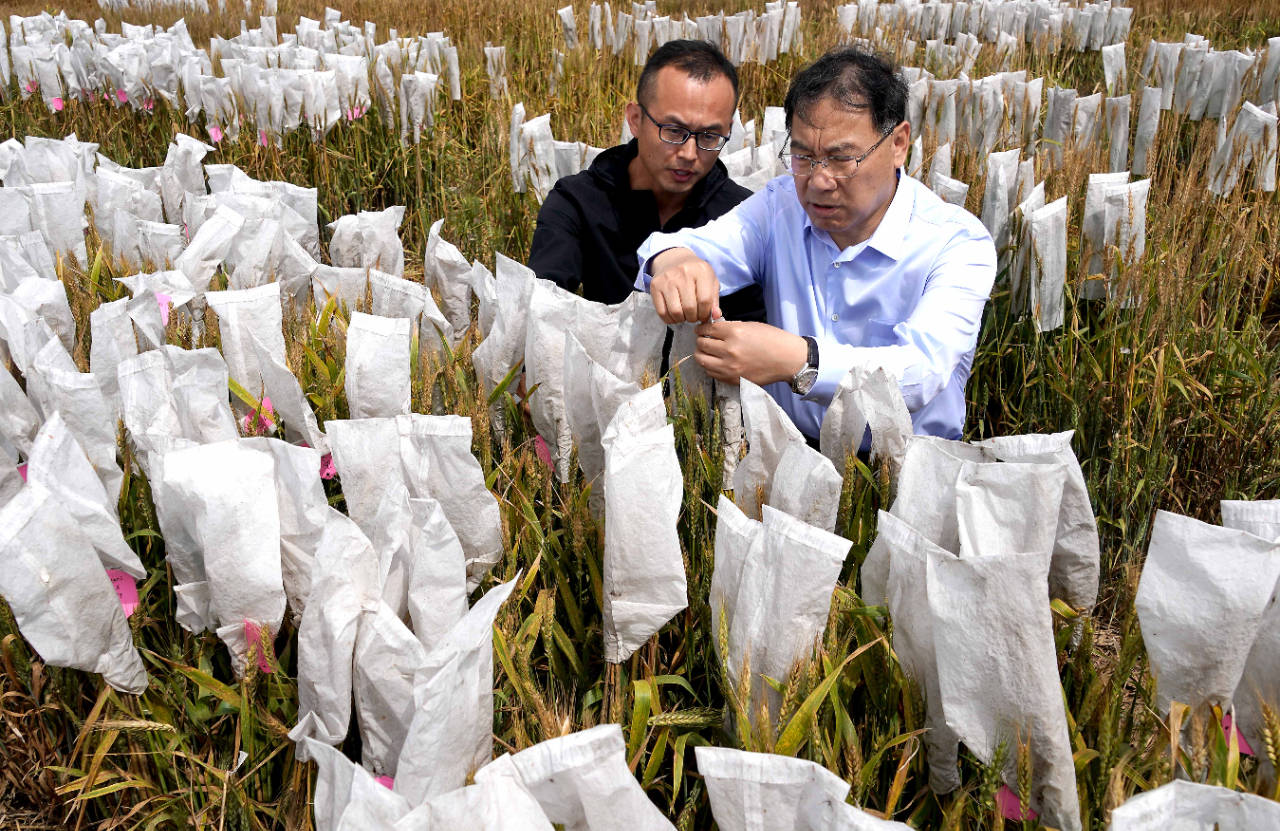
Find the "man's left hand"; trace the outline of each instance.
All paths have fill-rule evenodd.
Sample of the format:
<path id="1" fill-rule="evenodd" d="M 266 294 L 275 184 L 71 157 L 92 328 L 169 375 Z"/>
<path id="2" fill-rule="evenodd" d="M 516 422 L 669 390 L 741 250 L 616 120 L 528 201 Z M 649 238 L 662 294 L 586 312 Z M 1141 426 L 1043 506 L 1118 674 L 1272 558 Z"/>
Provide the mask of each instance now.
<path id="1" fill-rule="evenodd" d="M 807 361 L 807 345 L 802 337 L 761 322 L 716 320 L 698 325 L 695 329 L 697 337 L 695 359 L 708 375 L 719 381 L 736 384 L 741 377 L 760 385 L 780 381 L 790 382 Z"/>

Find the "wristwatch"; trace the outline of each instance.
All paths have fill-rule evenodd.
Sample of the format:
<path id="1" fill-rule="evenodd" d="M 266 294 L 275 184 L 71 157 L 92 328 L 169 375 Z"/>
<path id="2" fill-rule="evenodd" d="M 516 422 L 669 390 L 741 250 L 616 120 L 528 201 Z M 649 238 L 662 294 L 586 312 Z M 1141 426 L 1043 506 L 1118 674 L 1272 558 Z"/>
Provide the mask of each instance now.
<path id="1" fill-rule="evenodd" d="M 794 375 L 790 382 L 790 387 L 795 394 L 803 396 L 809 393 L 817 379 L 819 362 L 818 347 L 816 339 L 810 336 L 802 336 L 807 345 L 807 356 L 805 365 Z"/>

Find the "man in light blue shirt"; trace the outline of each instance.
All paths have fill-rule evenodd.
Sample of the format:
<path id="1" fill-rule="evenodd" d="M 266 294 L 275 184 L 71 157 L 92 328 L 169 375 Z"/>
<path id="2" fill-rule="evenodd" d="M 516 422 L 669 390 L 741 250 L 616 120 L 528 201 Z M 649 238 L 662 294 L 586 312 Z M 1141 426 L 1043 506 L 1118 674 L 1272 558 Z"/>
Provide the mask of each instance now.
<path id="1" fill-rule="evenodd" d="M 917 181 L 900 173 L 911 143 L 906 83 L 887 61 L 852 48 L 826 54 L 794 78 L 784 104 L 789 145 L 783 159 L 793 175 L 779 177 L 727 214 L 699 228 L 651 235 L 639 249 L 640 271 L 636 287 L 650 291 L 658 314 L 669 323 L 698 322 L 696 360 L 713 378 L 735 384 L 742 376 L 766 387 L 805 435 L 816 439 L 826 409 L 844 375 L 855 365 L 883 366 L 898 378 L 916 433 L 960 439 L 965 413 L 964 388 L 970 373 L 983 310 L 995 277 L 996 253 L 990 236 L 977 217 L 946 203 Z M 720 321 L 718 296 L 755 282 L 763 288 L 768 323 Z"/>

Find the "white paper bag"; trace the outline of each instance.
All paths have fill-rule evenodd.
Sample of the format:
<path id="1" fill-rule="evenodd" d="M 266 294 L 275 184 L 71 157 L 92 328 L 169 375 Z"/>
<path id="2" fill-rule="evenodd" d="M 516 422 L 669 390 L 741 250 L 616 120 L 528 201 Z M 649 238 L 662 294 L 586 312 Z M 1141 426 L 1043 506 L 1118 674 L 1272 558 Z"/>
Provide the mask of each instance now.
<path id="1" fill-rule="evenodd" d="M 803 759 L 710 746 L 695 747 L 698 772 L 705 780 L 714 818 L 721 831 L 770 831 L 776 829 L 801 827 L 800 814 L 807 807 L 818 803 L 821 809 L 843 804 L 850 787 L 848 783 L 819 764 Z"/>
<path id="2" fill-rule="evenodd" d="M 22 634 L 45 663 L 99 673 L 114 689 L 139 695 L 147 688 L 147 676 L 133 642 L 121 604 L 90 542 L 79 525 L 52 493 L 38 483 L 29 483 L 0 508 L 0 556 L 6 564 L 0 571 L 0 594 L 6 599 Z"/>
<path id="3" fill-rule="evenodd" d="M 1280 805 L 1270 799 L 1221 787 L 1176 779 L 1153 790 L 1137 794 L 1112 811 L 1109 831 L 1166 831 L 1171 828 L 1180 831 L 1213 831 L 1217 829 L 1246 829 L 1275 827 L 1280 821 Z"/>
<path id="4" fill-rule="evenodd" d="M 345 361 L 345 387 L 351 419 L 388 418 L 410 412 L 411 380 L 410 376 L 411 344 L 410 321 L 406 318 L 386 318 L 353 311 L 347 330 L 347 343 Z"/>
<path id="5" fill-rule="evenodd" d="M 683 498 L 683 480 L 675 449 L 673 428 L 667 421 L 661 387 L 655 385 L 622 401 L 600 440 L 604 451 L 605 511 L 605 543 L 603 573 L 603 603 L 605 654 L 607 662 L 621 663 L 687 605 L 684 561 L 676 526 Z M 637 500 L 638 493 L 649 493 L 650 498 Z"/>
<path id="6" fill-rule="evenodd" d="M 476 784 L 485 785 L 504 777 L 514 779 L 537 800 L 549 820 L 567 831 L 669 831 L 674 827 L 650 801 L 628 768 L 621 730 L 617 724 L 606 724 L 539 743 L 512 755 L 503 756 L 478 771 L 475 778 Z"/>

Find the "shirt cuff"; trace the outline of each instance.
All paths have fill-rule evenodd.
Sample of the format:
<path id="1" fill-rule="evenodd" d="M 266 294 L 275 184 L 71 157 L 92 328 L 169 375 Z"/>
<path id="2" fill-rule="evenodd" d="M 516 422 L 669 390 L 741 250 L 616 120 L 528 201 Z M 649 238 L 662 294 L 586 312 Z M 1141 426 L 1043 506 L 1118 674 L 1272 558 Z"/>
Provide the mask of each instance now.
<path id="1" fill-rule="evenodd" d="M 824 407 L 829 406 L 839 384 L 857 360 L 857 353 L 865 349 L 844 344 L 830 338 L 815 337 L 818 344 L 819 369 L 817 378 L 812 388 L 801 399 L 817 403 Z"/>
<path id="2" fill-rule="evenodd" d="M 656 251 L 640 260 L 639 271 L 634 287 L 638 290 L 648 292 L 650 283 L 654 275 L 650 274 L 650 265 L 655 258 L 666 251 L 681 246 L 671 245 Z"/>

